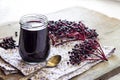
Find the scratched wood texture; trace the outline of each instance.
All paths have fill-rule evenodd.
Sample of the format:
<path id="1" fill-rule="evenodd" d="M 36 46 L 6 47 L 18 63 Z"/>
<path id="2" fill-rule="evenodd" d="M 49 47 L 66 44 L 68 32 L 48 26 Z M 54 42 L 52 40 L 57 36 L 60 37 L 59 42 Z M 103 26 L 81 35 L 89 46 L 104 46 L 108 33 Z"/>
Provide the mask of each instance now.
<path id="1" fill-rule="evenodd" d="M 116 49 L 115 54 L 111 57 L 110 57 L 108 62 L 103 62 L 96 65 L 87 71 L 82 74 L 79 75 L 71 79 L 74 80 L 91 80 L 95 79 L 99 80 L 100 79 L 104 80 L 108 79 L 108 78 L 117 73 L 120 73 L 120 41 L 120 36 L 119 38 L 120 32 L 120 20 L 113 18 L 107 16 L 102 14 L 85 8 L 77 7 L 72 7 L 74 8 L 70 8 L 66 9 L 56 12 L 48 14 L 46 14 L 49 20 L 56 20 L 63 19 L 75 21 L 81 21 L 87 26 L 91 28 L 92 28 L 96 29 L 99 34 L 99 37 L 101 45 L 110 46 L 114 46 Z M 15 31 L 19 32 L 19 25 L 18 21 L 14 21 L 16 22 L 8 22 L 4 24 L 0 25 L 0 38 L 8 36 L 14 36 L 17 41 L 18 41 L 19 37 L 16 38 L 14 34 Z M 16 74 L 5 76 L 0 70 L 0 77 L 4 78 L 6 80 L 17 80 L 23 76 L 20 74 Z M 107 76 L 110 75 L 112 75 L 111 76 Z M 114 71 L 115 70 L 117 71 Z"/>

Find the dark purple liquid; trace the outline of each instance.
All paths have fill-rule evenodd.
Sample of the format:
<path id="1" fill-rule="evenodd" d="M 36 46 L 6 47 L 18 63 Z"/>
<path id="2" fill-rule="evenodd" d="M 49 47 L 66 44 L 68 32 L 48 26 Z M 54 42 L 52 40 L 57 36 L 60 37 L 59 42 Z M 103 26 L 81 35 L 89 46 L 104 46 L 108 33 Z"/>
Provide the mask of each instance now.
<path id="1" fill-rule="evenodd" d="M 19 45 L 19 51 L 21 56 L 24 61 L 31 62 L 40 62 L 45 61 L 48 56 L 49 52 L 50 45 L 49 44 L 49 40 L 47 28 L 41 29 L 43 30 L 31 31 L 21 28 L 20 36 Z"/>

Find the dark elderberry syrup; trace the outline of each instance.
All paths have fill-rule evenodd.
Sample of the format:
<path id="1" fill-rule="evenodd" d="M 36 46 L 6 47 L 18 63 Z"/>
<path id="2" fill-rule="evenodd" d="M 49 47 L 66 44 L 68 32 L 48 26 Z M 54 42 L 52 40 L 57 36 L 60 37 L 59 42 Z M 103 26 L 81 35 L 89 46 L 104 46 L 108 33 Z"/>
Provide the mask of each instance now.
<path id="1" fill-rule="evenodd" d="M 42 20 L 45 18 L 41 18 L 37 20 L 36 21 L 36 17 L 35 15 L 35 19 L 29 20 L 27 15 L 27 19 L 28 19 L 26 22 L 22 20 L 20 24 L 21 26 L 20 32 L 19 45 L 19 51 L 20 55 L 24 61 L 29 62 L 40 62 L 45 61 L 49 54 L 50 45 L 49 43 L 49 39 L 47 27 L 47 22 L 44 21 L 46 20 Z M 34 17 L 33 15 L 32 18 Z M 31 17 L 30 15 L 29 17 Z M 24 22 L 26 23 L 23 23 Z"/>

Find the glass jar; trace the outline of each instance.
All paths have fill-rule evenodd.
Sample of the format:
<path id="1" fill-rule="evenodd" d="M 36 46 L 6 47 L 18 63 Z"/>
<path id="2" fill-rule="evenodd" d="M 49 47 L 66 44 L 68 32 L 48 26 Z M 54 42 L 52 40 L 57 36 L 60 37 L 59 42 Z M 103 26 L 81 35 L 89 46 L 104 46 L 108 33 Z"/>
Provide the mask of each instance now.
<path id="1" fill-rule="evenodd" d="M 32 62 L 33 63 L 45 61 L 49 54 L 50 45 L 49 42 L 49 38 L 47 26 L 47 17 L 43 15 L 37 14 L 28 14 L 30 15 L 26 15 L 21 18 L 19 24 L 20 22 L 20 31 L 19 46 L 19 51 L 20 55 L 24 61 L 28 62 Z"/>

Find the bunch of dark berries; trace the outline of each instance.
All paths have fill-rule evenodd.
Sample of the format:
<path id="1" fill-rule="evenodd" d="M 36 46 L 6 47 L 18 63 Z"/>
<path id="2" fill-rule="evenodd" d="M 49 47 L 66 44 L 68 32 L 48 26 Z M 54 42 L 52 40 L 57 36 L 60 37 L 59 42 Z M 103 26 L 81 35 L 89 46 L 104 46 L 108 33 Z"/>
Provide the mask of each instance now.
<path id="1" fill-rule="evenodd" d="M 48 24 L 49 35 L 51 40 L 52 40 L 52 44 L 55 45 L 57 44 L 55 43 L 59 42 L 56 40 L 61 39 L 62 40 L 63 38 L 67 38 L 67 40 L 70 39 L 75 40 L 73 41 L 78 40 L 83 40 L 84 41 L 86 39 L 93 39 L 97 38 L 98 35 L 94 29 L 90 29 L 84 25 L 81 21 L 77 23 L 78 22 L 63 20 L 60 20 L 56 21 L 49 21 Z M 61 43 L 65 43 L 69 41 L 61 41 L 60 45 Z"/>
<path id="2" fill-rule="evenodd" d="M 106 58 L 102 49 L 100 45 L 97 40 L 93 39 L 87 39 L 85 40 L 79 44 L 76 44 L 72 50 L 71 52 L 68 52 L 69 56 L 69 60 L 68 65 L 69 63 L 73 65 L 78 64 L 79 65 L 82 61 L 89 60 L 107 60 L 107 58 Z M 93 56 L 95 57 L 92 57 Z"/>
<path id="3" fill-rule="evenodd" d="M 5 49 L 14 49 L 16 46 L 15 41 L 16 43 L 15 39 L 14 41 L 12 37 L 6 37 L 5 39 L 4 37 L 0 43 L 0 47 L 4 48 Z"/>

